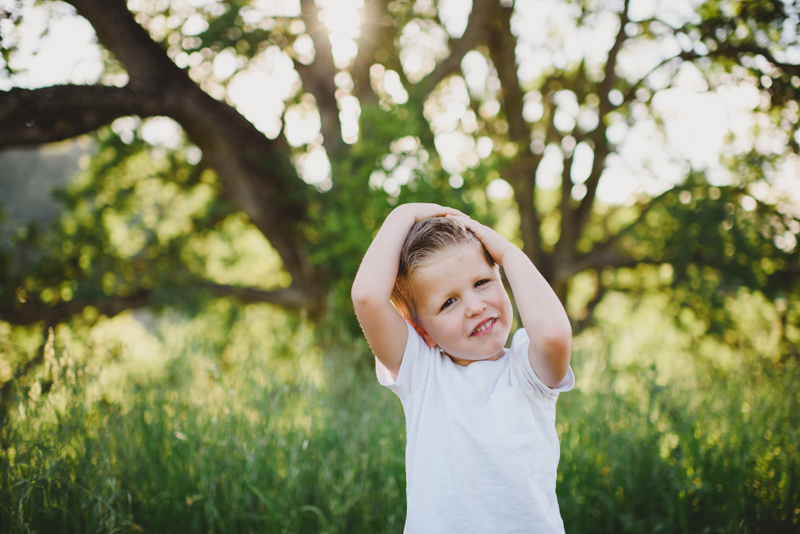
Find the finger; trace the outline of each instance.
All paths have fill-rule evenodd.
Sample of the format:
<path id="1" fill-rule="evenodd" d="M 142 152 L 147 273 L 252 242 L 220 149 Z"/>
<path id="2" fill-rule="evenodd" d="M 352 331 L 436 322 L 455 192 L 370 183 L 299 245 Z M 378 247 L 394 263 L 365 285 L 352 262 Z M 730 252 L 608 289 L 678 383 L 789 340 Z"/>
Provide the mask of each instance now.
<path id="1" fill-rule="evenodd" d="M 454 219 L 459 220 L 469 228 L 471 222 L 473 221 L 469 216 L 465 215 L 453 215 L 449 214 L 445 217 Z"/>
<path id="2" fill-rule="evenodd" d="M 483 225 L 477 221 L 467 217 L 464 220 L 465 225 L 471 230 L 475 231 L 476 229 L 480 229 L 484 228 L 484 225 Z"/>
<path id="3" fill-rule="evenodd" d="M 445 208 L 445 216 L 460 216 L 464 217 L 469 218 L 467 215 L 460 211 L 456 209 L 452 208 Z"/>

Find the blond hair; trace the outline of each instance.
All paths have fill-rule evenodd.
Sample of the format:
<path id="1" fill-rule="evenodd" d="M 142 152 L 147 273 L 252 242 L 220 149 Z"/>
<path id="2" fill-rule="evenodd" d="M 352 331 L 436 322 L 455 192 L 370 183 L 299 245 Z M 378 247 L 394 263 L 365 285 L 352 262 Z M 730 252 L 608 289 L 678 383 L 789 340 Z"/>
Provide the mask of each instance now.
<path id="1" fill-rule="evenodd" d="M 411 283 L 412 276 L 436 253 L 453 246 L 472 247 L 480 252 L 490 266 L 495 266 L 495 262 L 483 244 L 463 222 L 457 219 L 445 217 L 433 217 L 418 221 L 409 232 L 401 252 L 399 270 L 391 296 L 391 300 L 398 311 L 405 319 L 417 321 L 416 306 Z"/>

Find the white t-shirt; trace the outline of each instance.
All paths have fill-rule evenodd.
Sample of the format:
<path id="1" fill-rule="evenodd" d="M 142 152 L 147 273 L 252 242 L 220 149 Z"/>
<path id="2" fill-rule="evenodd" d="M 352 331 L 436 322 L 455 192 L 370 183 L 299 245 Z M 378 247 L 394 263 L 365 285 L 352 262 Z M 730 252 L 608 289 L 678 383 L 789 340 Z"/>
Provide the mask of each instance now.
<path id="1" fill-rule="evenodd" d="M 406 461 L 408 506 L 406 524 L 406 533 L 564 533 L 555 490 L 560 449 L 555 426 L 555 406 L 559 392 L 569 391 L 575 383 L 572 368 L 557 388 L 549 388 L 535 374 L 526 355 L 530 341 L 524 328 L 514 334 L 511 348 L 497 361 L 478 361 L 466 366 L 460 366 L 434 348 L 429 348 L 410 325 L 408 340 L 397 379 L 376 359 L 379 382 L 394 391 L 402 401 L 406 418 L 407 438 Z"/>

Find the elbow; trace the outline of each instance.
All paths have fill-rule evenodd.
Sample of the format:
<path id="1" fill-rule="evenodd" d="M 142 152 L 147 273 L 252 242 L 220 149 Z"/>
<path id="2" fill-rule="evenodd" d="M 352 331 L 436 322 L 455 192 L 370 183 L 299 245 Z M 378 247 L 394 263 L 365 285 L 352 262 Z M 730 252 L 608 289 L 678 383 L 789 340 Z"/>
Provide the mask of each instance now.
<path id="1" fill-rule="evenodd" d="M 563 365 L 563 370 L 565 375 L 569 365 L 572 345 L 572 332 L 571 325 L 567 324 L 565 328 L 555 329 L 543 337 L 543 349 L 549 360 L 555 363 L 557 362 Z"/>
<path id="2" fill-rule="evenodd" d="M 368 298 L 366 292 L 359 287 L 355 283 L 351 289 L 351 299 L 355 308 L 357 309 L 362 306 L 364 306 L 368 302 Z"/>
<path id="3" fill-rule="evenodd" d="M 350 294 L 356 314 L 362 317 L 366 314 L 379 313 L 388 306 L 391 307 L 390 299 L 392 287 L 376 281 L 368 277 L 357 277 L 351 288 Z"/>
<path id="4" fill-rule="evenodd" d="M 351 289 L 351 298 L 356 311 L 366 309 L 374 304 L 374 291 L 372 291 L 360 284 L 356 280 Z"/>
<path id="5" fill-rule="evenodd" d="M 530 344 L 528 356 L 534 371 L 544 384 L 551 388 L 559 387 L 569 370 L 572 340 L 571 326 L 567 322 L 565 328 L 552 327 L 540 333 L 536 340 L 536 344 Z"/>
<path id="6" fill-rule="evenodd" d="M 571 337 L 566 338 L 560 337 L 546 341 L 547 358 L 550 363 L 550 375 L 546 377 L 550 380 L 544 380 L 546 385 L 552 388 L 559 387 L 567 375 L 569 371 L 571 352 Z"/>

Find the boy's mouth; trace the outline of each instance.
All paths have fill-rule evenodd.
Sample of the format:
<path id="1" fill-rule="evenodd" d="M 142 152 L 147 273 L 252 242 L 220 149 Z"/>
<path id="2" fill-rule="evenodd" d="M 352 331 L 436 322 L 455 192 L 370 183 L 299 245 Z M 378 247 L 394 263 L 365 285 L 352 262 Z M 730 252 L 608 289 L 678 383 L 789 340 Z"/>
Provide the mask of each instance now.
<path id="1" fill-rule="evenodd" d="M 498 318 L 490 318 L 477 326 L 471 333 L 470 337 L 474 336 L 478 336 L 486 334 L 492 330 L 493 326 L 496 322 Z"/>

